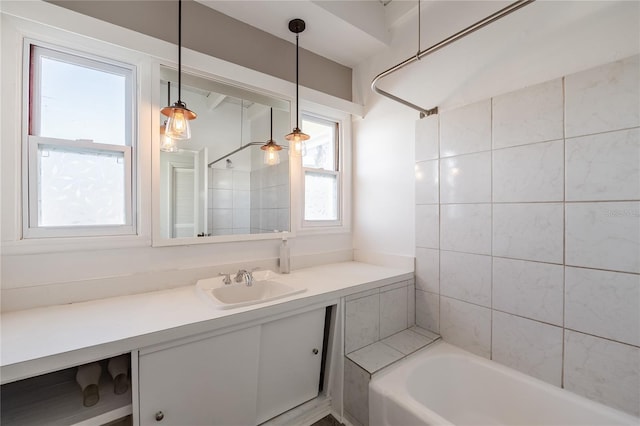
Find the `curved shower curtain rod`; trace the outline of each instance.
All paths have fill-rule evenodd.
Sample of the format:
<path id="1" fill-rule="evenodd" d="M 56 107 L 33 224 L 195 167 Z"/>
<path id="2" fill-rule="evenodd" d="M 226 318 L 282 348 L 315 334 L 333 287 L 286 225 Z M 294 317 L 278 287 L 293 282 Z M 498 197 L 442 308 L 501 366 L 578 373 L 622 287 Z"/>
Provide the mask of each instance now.
<path id="1" fill-rule="evenodd" d="M 410 64 L 466 36 L 535 1 L 536 0 L 518 0 L 504 8 L 443 40 L 423 50 L 418 50 L 417 54 L 379 74 L 372 80 L 371 87 L 373 91 L 394 101 L 416 110 L 420 112 L 420 118 L 438 113 L 438 108 L 425 109 L 396 96 L 377 87 L 378 82 L 383 78 L 388 76 Z"/>

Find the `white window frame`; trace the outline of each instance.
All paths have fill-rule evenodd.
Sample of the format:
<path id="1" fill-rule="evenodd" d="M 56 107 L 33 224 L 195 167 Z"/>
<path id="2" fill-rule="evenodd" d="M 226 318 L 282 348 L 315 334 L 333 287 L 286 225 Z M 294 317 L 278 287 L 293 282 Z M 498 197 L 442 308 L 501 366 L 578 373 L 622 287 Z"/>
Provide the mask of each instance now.
<path id="1" fill-rule="evenodd" d="M 135 176 L 136 130 L 135 119 L 137 107 L 136 102 L 136 66 L 35 40 L 25 38 L 23 53 L 23 112 L 25 119 L 23 142 L 23 176 L 26 183 L 23 187 L 23 239 L 57 237 L 92 237 L 126 235 L 136 235 L 137 211 Z M 34 67 L 32 75 L 32 46 L 35 58 L 45 51 L 47 56 L 77 65 L 122 75 L 126 78 L 126 110 L 125 125 L 128 130 L 125 136 L 125 145 L 103 144 L 85 140 L 70 140 L 39 136 L 40 119 L 39 115 L 40 67 Z M 38 180 L 39 172 L 38 149 L 40 145 L 56 146 L 81 153 L 123 152 L 125 167 L 125 223 L 121 225 L 48 226 L 38 225 L 39 209 Z"/>
<path id="2" fill-rule="evenodd" d="M 344 191 L 343 184 L 343 152 L 342 121 L 337 119 L 322 116 L 304 111 L 302 114 L 303 119 L 307 121 L 315 121 L 321 124 L 331 123 L 336 125 L 335 134 L 335 154 L 338 158 L 334 158 L 336 170 L 327 170 L 319 168 L 311 168 L 302 166 L 301 181 L 302 190 L 301 207 L 302 229 L 310 229 L 341 228 L 343 224 L 343 217 L 344 213 L 343 204 L 343 195 Z M 336 197 L 337 209 L 337 220 L 308 220 L 305 218 L 306 204 L 306 173 L 308 172 L 336 177 L 337 191 Z"/>

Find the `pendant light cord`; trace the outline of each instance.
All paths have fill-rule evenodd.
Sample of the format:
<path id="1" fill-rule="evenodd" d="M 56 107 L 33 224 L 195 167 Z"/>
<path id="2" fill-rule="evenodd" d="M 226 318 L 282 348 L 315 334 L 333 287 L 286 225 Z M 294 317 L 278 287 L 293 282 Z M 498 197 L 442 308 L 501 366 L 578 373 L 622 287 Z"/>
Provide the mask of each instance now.
<path id="1" fill-rule="evenodd" d="M 273 141 L 273 108 L 270 108 L 270 142 Z"/>
<path id="2" fill-rule="evenodd" d="M 298 58 L 299 52 L 299 45 L 298 38 L 299 40 L 299 35 L 300 34 L 296 33 L 296 128 L 300 129 L 299 128 L 299 56 Z"/>
<path id="3" fill-rule="evenodd" d="M 418 36 L 417 34 L 418 42 L 418 49 L 416 54 L 416 58 L 420 61 L 421 41 L 421 0 L 418 0 Z"/>
<path id="4" fill-rule="evenodd" d="M 178 44 L 179 48 L 178 53 L 178 68 L 179 66 L 178 75 L 178 102 L 181 102 L 181 55 L 182 23 L 182 0 L 179 0 L 179 6 L 178 15 L 179 19 L 178 28 Z"/>

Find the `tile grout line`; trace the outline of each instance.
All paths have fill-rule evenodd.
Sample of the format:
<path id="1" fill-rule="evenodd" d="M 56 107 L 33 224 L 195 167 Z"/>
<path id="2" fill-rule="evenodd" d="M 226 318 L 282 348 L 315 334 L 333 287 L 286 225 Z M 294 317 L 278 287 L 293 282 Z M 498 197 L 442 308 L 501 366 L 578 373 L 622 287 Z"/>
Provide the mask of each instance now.
<path id="1" fill-rule="evenodd" d="M 566 349 L 565 345 L 566 335 L 565 321 L 566 315 L 566 237 L 566 214 L 567 182 L 566 142 L 566 117 L 567 113 L 566 96 L 566 77 L 563 75 L 562 80 L 563 124 L 563 179 L 563 228 L 563 250 L 562 279 L 563 284 L 562 301 L 562 343 L 560 388 L 564 389 L 565 385 L 564 381 L 565 371 L 565 361 Z"/>
<path id="2" fill-rule="evenodd" d="M 491 189 L 490 193 L 491 209 L 491 217 L 490 232 L 491 238 L 490 242 L 491 262 L 490 281 L 491 279 L 490 296 L 490 336 L 489 359 L 493 361 L 494 355 L 494 320 L 493 297 L 493 251 L 493 234 L 494 206 L 493 191 L 494 193 L 493 181 L 494 165 L 493 160 L 495 151 L 494 146 L 493 127 L 494 123 L 493 116 L 493 104 L 494 98 L 491 98 L 490 107 L 490 129 L 491 149 L 492 147 L 490 162 L 490 184 Z"/>

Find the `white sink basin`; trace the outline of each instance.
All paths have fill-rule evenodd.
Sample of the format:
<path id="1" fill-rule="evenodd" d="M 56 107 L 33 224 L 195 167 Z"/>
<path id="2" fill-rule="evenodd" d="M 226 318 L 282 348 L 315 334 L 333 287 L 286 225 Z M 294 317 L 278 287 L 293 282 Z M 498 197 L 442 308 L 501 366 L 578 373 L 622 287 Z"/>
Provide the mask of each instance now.
<path id="1" fill-rule="evenodd" d="M 261 303 L 293 295 L 306 291 L 306 289 L 294 287 L 276 280 L 280 276 L 270 271 L 257 271 L 253 273 L 254 279 L 252 286 L 247 286 L 245 282 L 225 285 L 223 281 L 223 277 L 216 277 L 207 279 L 199 280 L 196 285 L 196 290 L 209 301 L 218 309 L 228 309 L 255 304 Z"/>

